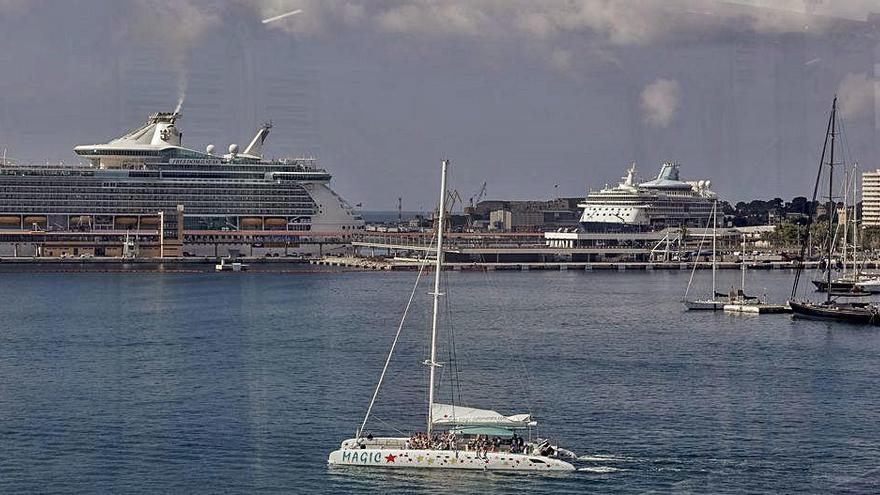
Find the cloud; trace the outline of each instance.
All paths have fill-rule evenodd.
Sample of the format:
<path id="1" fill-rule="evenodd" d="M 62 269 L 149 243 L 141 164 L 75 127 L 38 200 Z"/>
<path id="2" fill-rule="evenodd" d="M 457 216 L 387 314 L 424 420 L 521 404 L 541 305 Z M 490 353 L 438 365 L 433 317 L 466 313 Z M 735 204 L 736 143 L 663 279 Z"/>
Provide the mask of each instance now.
<path id="1" fill-rule="evenodd" d="M 791 32 L 819 35 L 836 26 L 849 30 L 851 20 L 866 20 L 871 10 L 880 10 L 874 0 L 666 0 L 264 0 L 234 0 L 255 10 L 262 19 L 301 8 L 304 13 L 266 26 L 298 36 L 333 36 L 348 30 L 362 30 L 390 39 L 429 43 L 437 39 L 470 40 L 477 43 L 487 40 L 504 42 L 495 46 L 518 49 L 546 62 L 547 67 L 562 73 L 575 74 L 595 63 L 606 63 L 593 55 L 622 47 L 687 41 L 704 43 L 713 39 L 726 39 L 736 35 L 775 35 Z M 590 48 L 573 50 L 573 45 Z"/>
<path id="2" fill-rule="evenodd" d="M 571 51 L 566 49 L 556 48 L 558 49 L 553 49 L 550 55 L 550 63 L 553 68 L 560 72 L 566 73 L 572 69 L 572 59 L 573 55 Z"/>
<path id="3" fill-rule="evenodd" d="M 26 11 L 30 4 L 31 0 L 0 0 L 0 15 L 7 14 L 17 14 Z"/>
<path id="4" fill-rule="evenodd" d="M 396 0 L 265 0 L 253 3 L 247 0 L 239 0 L 255 7 L 261 16 L 268 17 L 297 8 L 303 9 L 303 15 L 271 27 L 299 33 L 314 33 L 343 25 L 362 27 L 388 34 L 420 36 L 513 37 L 544 41 L 569 34 L 593 35 L 613 45 L 638 45 L 686 34 L 723 35 L 733 30 L 773 33 L 803 31 L 806 25 L 819 32 L 835 19 L 865 20 L 872 10 L 878 10 L 875 0 L 835 0 L 831 2 L 795 0 L 549 0 Z"/>
<path id="5" fill-rule="evenodd" d="M 640 96 L 642 110 L 644 114 L 644 121 L 650 125 L 657 127 L 667 127 L 673 120 L 680 105 L 681 93 L 681 89 L 679 84 L 676 80 L 662 79 L 659 79 L 646 86 Z"/>
<path id="6" fill-rule="evenodd" d="M 277 30 L 297 37 L 334 36 L 347 32 L 366 32 L 392 40 L 427 43 L 438 39 L 502 42 L 483 46 L 477 53 L 497 48 L 518 50 L 546 63 L 554 71 L 571 74 L 586 71 L 591 66 L 615 60 L 614 51 L 622 47 L 689 41 L 704 43 L 712 39 L 726 39 L 732 35 L 772 35 L 788 32 L 823 33 L 842 19 L 847 30 L 852 20 L 866 20 L 870 12 L 880 10 L 876 0 L 489 0 L 127 0 L 125 4 L 130 14 L 126 24 L 129 32 L 164 49 L 169 63 L 178 73 L 185 74 L 188 52 L 211 31 L 231 21 L 246 22 L 252 14 L 253 29 Z M 34 2 L 27 0 L 0 0 L 0 14 L 25 12 L 34 8 Z M 301 14 L 263 25 L 258 20 L 288 12 L 302 8 Z M 185 87 L 185 75 L 179 86 Z"/>
<path id="7" fill-rule="evenodd" d="M 880 82 L 870 77 L 865 73 L 849 73 L 844 76 L 839 85 L 837 91 L 839 99 L 839 107 L 843 116 L 848 117 L 856 117 L 867 114 L 871 114 L 874 110 L 874 106 L 875 88 L 880 89 Z"/>

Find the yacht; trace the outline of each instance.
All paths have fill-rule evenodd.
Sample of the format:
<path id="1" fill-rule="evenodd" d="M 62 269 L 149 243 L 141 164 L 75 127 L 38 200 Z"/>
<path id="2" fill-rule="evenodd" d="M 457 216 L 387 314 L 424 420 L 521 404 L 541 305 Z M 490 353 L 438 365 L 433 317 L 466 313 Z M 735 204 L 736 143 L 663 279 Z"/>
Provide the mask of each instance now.
<path id="1" fill-rule="evenodd" d="M 437 368 L 444 365 L 437 361 L 438 324 L 444 256 L 443 244 L 446 201 L 446 175 L 448 162 L 444 160 L 442 164 L 439 212 L 436 230 L 436 259 L 434 264 L 433 305 L 429 358 L 423 363 L 428 367 L 427 410 L 425 430 L 408 437 L 376 437 L 364 431 L 390 363 L 410 305 L 408 303 L 365 416 L 357 430 L 355 437 L 342 441 L 338 449 L 329 453 L 328 464 L 332 466 L 356 466 L 374 468 L 457 469 L 494 471 L 537 472 L 559 472 L 574 471 L 574 466 L 562 458 L 575 458 L 574 454 L 558 447 L 545 439 L 533 438 L 531 434 L 537 423 L 530 413 L 505 415 L 492 410 L 473 407 L 452 402 L 446 403 L 438 401 Z M 418 281 L 424 269 L 423 263 L 410 298 L 410 304 L 418 289 Z"/>

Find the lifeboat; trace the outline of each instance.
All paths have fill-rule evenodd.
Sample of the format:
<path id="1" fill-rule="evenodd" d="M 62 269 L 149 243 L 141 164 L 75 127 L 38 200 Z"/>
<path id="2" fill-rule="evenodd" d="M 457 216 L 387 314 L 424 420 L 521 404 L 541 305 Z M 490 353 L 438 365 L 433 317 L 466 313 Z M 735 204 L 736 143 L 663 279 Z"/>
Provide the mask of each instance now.
<path id="1" fill-rule="evenodd" d="M 137 224 L 137 217 L 116 217 L 114 221 L 116 227 L 129 227 Z"/>
<path id="2" fill-rule="evenodd" d="M 7 226 L 21 226 L 21 218 L 17 216 L 0 216 L 0 225 Z"/>
<path id="3" fill-rule="evenodd" d="M 33 224 L 38 224 L 45 225 L 47 221 L 46 216 L 25 216 L 24 219 L 24 223 L 26 226 L 30 226 Z"/>
<path id="4" fill-rule="evenodd" d="M 287 224 L 287 220 L 284 218 L 275 217 L 273 218 L 267 218 L 265 221 L 265 225 L 268 229 L 268 227 L 285 227 Z"/>
<path id="5" fill-rule="evenodd" d="M 91 217 L 86 215 L 80 216 L 74 216 L 70 217 L 69 222 L 76 225 L 88 225 L 92 223 Z"/>
<path id="6" fill-rule="evenodd" d="M 143 226 L 154 226 L 158 225 L 159 221 L 159 218 L 155 216 L 146 216 L 140 218 L 140 224 Z"/>
<path id="7" fill-rule="evenodd" d="M 257 228 L 262 227 L 262 219 L 253 217 L 245 217 L 240 220 L 240 224 L 242 228 Z"/>

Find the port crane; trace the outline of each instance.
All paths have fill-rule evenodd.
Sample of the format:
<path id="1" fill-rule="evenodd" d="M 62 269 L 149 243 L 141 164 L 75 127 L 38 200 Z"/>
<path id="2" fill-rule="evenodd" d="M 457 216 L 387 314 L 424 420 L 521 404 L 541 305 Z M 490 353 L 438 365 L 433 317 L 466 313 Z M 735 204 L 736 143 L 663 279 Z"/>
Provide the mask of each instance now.
<path id="1" fill-rule="evenodd" d="M 482 200 L 485 195 L 487 191 L 487 183 L 485 180 L 477 193 L 471 197 L 469 201 L 471 209 L 475 208 L 476 204 L 477 204 Z"/>

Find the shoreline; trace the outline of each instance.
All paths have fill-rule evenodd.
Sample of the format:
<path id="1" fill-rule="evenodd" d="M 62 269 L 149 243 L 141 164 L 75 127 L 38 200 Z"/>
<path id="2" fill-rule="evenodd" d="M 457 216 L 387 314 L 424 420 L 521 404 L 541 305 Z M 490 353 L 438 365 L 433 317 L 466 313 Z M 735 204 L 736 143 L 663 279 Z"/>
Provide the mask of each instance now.
<path id="1" fill-rule="evenodd" d="M 110 273 L 228 273 L 215 270 L 219 259 L 210 257 L 162 258 L 136 258 L 130 259 L 105 257 L 69 258 L 0 257 L 0 273 L 21 272 Z M 411 259 L 375 259 L 329 256 L 322 258 L 254 258 L 242 257 L 235 260 L 247 265 L 247 269 L 239 273 L 320 273 L 362 271 L 417 271 L 421 262 Z M 635 271 L 639 272 L 662 271 L 689 271 L 694 269 L 694 263 L 670 262 L 447 262 L 445 269 L 449 271 L 585 271 Z M 794 270 L 798 266 L 792 262 L 747 263 L 747 270 Z M 743 269 L 738 262 L 717 263 L 717 269 L 727 271 Z M 880 269 L 880 262 L 867 262 L 861 265 L 863 269 Z M 701 271 L 711 270 L 711 262 L 698 262 L 696 268 Z M 811 261 L 803 264 L 805 270 L 816 269 L 819 262 Z M 429 265 L 425 269 L 430 271 L 434 268 Z"/>

